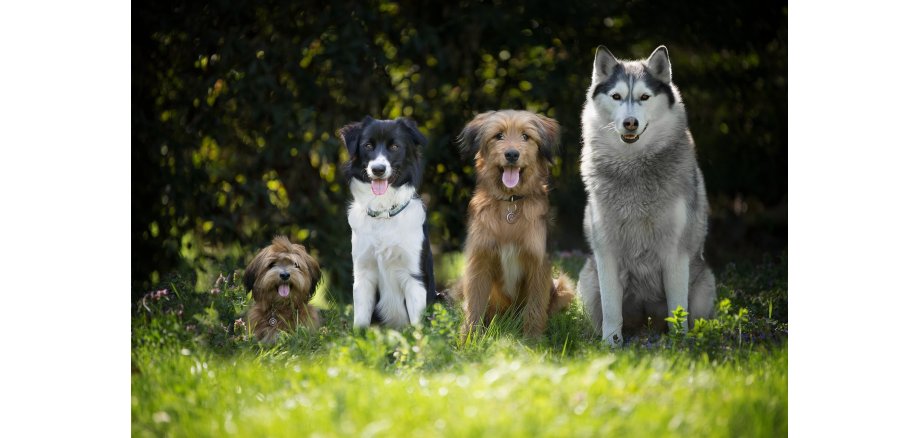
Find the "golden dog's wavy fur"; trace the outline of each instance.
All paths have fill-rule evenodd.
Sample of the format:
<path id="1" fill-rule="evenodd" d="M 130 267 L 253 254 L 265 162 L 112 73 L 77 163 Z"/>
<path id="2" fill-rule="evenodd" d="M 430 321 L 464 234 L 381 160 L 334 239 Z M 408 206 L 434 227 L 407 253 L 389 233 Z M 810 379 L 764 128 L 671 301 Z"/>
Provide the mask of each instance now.
<path id="1" fill-rule="evenodd" d="M 308 254 L 303 245 L 291 243 L 287 237 L 280 236 L 274 238 L 270 245 L 262 249 L 246 268 L 243 279 L 246 289 L 252 291 L 253 302 L 247 314 L 248 324 L 255 338 L 263 342 L 273 342 L 281 330 L 289 331 L 299 324 L 312 328 L 318 327 L 322 323 L 317 309 L 308 304 L 314 294 L 321 277 L 320 267 L 316 260 Z M 283 297 L 277 291 L 282 282 L 281 275 L 284 271 L 290 274 L 288 281 L 290 288 L 289 296 Z"/>
<path id="2" fill-rule="evenodd" d="M 452 299 L 462 301 L 466 320 L 463 329 L 464 338 L 476 326 L 489 324 L 495 315 L 516 307 L 522 311 L 524 335 L 531 337 L 540 336 L 545 329 L 549 316 L 567 306 L 575 296 L 571 281 L 564 273 L 554 283 L 550 260 L 546 253 L 548 201 L 547 186 L 552 156 L 560 140 L 559 124 L 551 118 L 524 111 L 503 110 L 479 114 L 464 128 L 459 139 L 461 147 L 475 156 L 477 183 L 469 208 L 468 234 L 465 248 L 466 268 L 461 280 L 452 292 Z M 511 190 L 502 183 L 502 167 L 509 166 L 504 153 L 515 149 L 521 154 L 514 166 L 520 167 L 520 182 Z M 506 288 L 503 258 L 507 261 L 513 257 L 520 274 L 516 285 Z M 516 202 L 519 218 L 512 224 L 506 218 L 512 195 L 523 197 Z"/>

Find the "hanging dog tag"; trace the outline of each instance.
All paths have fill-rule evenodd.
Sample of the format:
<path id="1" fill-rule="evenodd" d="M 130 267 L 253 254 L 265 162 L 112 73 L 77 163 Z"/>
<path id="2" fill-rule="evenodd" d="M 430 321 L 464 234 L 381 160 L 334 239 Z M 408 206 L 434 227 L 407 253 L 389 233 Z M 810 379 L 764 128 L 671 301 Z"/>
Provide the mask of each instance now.
<path id="1" fill-rule="evenodd" d="M 517 209 L 518 209 L 516 204 L 512 203 L 507 209 L 506 220 L 509 224 L 513 224 L 517 219 L 518 215 L 517 214 Z"/>

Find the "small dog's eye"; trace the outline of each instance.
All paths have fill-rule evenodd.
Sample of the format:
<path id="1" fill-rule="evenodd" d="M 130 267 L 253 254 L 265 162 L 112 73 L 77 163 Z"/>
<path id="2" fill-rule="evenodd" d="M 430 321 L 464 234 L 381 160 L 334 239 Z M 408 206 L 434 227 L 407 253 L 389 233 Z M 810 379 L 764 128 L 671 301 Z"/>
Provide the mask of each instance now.
<path id="1" fill-rule="evenodd" d="M 269 264 L 269 268 L 274 268 L 276 264 L 275 262 L 272 262 Z"/>
<path id="2" fill-rule="evenodd" d="M 370 142 L 364 145 L 365 149 L 369 150 L 373 150 L 374 149 L 374 145 Z"/>
<path id="3" fill-rule="evenodd" d="M 494 137 L 498 140 L 504 140 L 505 138 L 505 137 L 504 133 L 500 132 Z"/>
<path id="4" fill-rule="evenodd" d="M 523 140 L 525 141 L 529 140 L 529 136 L 527 134 L 523 134 L 522 137 Z"/>
<path id="5" fill-rule="evenodd" d="M 394 143 L 394 144 L 389 145 L 389 149 L 392 151 L 395 151 L 399 150 L 399 145 Z"/>
<path id="6" fill-rule="evenodd" d="M 299 264 L 295 262 L 294 264 L 294 268 L 297 269 L 299 269 Z"/>
<path id="7" fill-rule="evenodd" d="M 640 97 L 640 99 L 641 101 L 645 101 L 649 99 L 651 97 L 647 94 L 643 94 Z"/>
<path id="8" fill-rule="evenodd" d="M 621 100 L 621 95 L 618 93 L 614 93 L 612 96 L 613 99 L 616 100 Z"/>

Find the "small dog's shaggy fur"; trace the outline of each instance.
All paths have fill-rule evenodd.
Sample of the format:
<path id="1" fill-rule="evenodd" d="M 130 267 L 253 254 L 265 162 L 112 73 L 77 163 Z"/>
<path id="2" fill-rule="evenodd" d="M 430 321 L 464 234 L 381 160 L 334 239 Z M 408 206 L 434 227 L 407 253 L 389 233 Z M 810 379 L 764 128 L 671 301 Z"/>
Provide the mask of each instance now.
<path id="1" fill-rule="evenodd" d="M 573 282 L 563 274 L 555 282 L 552 277 L 552 267 L 546 251 L 548 202 L 547 186 L 551 159 L 560 140 L 560 129 L 556 120 L 525 111 L 502 110 L 479 114 L 464 128 L 458 140 L 464 150 L 475 155 L 477 185 L 469 207 L 468 235 L 465 247 L 466 268 L 461 280 L 451 293 L 453 300 L 462 300 L 465 316 L 463 337 L 478 326 L 489 324 L 494 316 L 514 308 L 522 311 L 524 335 L 535 338 L 543 333 L 550 315 L 566 307 L 574 297 Z"/>
<path id="2" fill-rule="evenodd" d="M 261 342 L 274 342 L 281 330 L 289 331 L 298 325 L 314 328 L 321 325 L 320 314 L 308 303 L 314 294 L 321 277 L 320 267 L 316 260 L 308 254 L 304 246 L 299 244 L 292 244 L 287 237 L 280 236 L 274 238 L 270 245 L 262 249 L 246 268 L 243 279 L 246 289 L 252 291 L 253 302 L 247 314 L 247 321 L 254 337 Z"/>

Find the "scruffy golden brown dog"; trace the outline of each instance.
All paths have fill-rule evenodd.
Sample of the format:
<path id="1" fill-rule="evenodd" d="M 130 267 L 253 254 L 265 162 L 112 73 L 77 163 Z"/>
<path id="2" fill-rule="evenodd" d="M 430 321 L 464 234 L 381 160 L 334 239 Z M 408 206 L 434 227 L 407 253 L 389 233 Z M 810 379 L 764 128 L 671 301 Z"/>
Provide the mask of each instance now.
<path id="1" fill-rule="evenodd" d="M 320 267 L 316 260 L 308 254 L 303 245 L 291 243 L 287 237 L 280 236 L 274 238 L 270 245 L 262 249 L 246 268 L 243 279 L 246 289 L 252 291 L 253 302 L 247 314 L 248 324 L 255 338 L 263 342 L 274 342 L 281 330 L 291 330 L 296 326 L 318 327 L 321 323 L 318 311 L 309 304 L 321 277 Z"/>
<path id="2" fill-rule="evenodd" d="M 479 114 L 464 128 L 458 140 L 462 149 L 475 155 L 477 183 L 469 208 L 468 233 L 465 248 L 466 268 L 458 287 L 451 293 L 454 299 L 463 301 L 466 322 L 463 328 L 464 337 L 477 326 L 489 324 L 494 316 L 510 309 L 518 309 L 522 312 L 524 335 L 535 338 L 543 333 L 549 316 L 567 306 L 575 296 L 571 281 L 565 274 L 553 281 L 552 266 L 546 252 L 548 200 L 547 186 L 551 161 L 560 139 L 559 124 L 551 118 L 525 111 L 502 110 Z"/>

